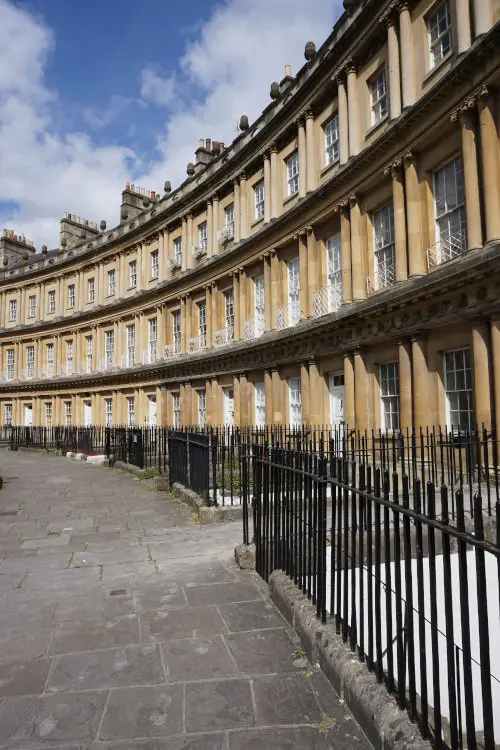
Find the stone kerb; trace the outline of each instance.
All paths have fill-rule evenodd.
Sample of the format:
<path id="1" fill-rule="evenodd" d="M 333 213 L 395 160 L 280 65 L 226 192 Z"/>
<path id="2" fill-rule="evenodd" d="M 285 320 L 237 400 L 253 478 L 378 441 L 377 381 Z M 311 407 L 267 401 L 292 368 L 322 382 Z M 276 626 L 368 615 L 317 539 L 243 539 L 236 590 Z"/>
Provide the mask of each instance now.
<path id="1" fill-rule="evenodd" d="M 204 500 L 198 494 L 179 483 L 174 483 L 172 487 L 174 493 L 178 495 L 180 499 L 192 509 L 199 519 L 201 525 L 223 522 L 242 520 L 243 516 L 243 505 L 217 506 L 206 506 Z"/>

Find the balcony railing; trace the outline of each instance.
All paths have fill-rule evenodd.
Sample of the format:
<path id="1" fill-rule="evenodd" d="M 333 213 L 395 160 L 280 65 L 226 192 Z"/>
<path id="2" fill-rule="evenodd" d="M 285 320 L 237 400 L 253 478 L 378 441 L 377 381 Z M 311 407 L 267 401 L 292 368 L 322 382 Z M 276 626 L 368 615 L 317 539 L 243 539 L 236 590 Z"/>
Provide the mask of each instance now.
<path id="1" fill-rule="evenodd" d="M 300 319 L 300 306 L 296 304 L 290 304 L 290 303 L 277 309 L 276 314 L 276 326 L 279 331 L 296 325 Z"/>
<path id="2" fill-rule="evenodd" d="M 197 352 L 202 350 L 206 348 L 206 335 L 201 335 L 199 336 L 190 338 L 189 345 L 189 352 Z"/>
<path id="3" fill-rule="evenodd" d="M 255 318 L 251 318 L 244 321 L 243 328 L 243 336 L 244 340 L 250 340 L 262 336 L 265 330 L 264 321 Z"/>
<path id="4" fill-rule="evenodd" d="M 367 278 L 367 293 L 371 294 L 393 285 L 395 282 L 395 266 L 393 262 L 389 263 L 387 262 L 380 262 L 374 274 Z"/>
<path id="5" fill-rule="evenodd" d="M 199 260 L 207 255 L 208 245 L 208 241 L 208 239 L 200 240 L 198 244 L 193 247 L 192 255 L 195 260 Z"/>
<path id="6" fill-rule="evenodd" d="M 230 222 L 218 230 L 218 239 L 220 244 L 224 244 L 234 239 L 234 222 Z"/>
<path id="7" fill-rule="evenodd" d="M 339 283 L 334 283 L 315 291 L 313 299 L 313 313 L 314 317 L 320 317 L 329 313 L 336 312 L 341 306 L 343 299 L 342 285 L 340 281 Z"/>
<path id="8" fill-rule="evenodd" d="M 181 342 L 175 342 L 174 343 L 165 345 L 165 358 L 169 359 L 181 355 Z"/>
<path id="9" fill-rule="evenodd" d="M 215 347 L 221 347 L 231 343 L 234 341 L 234 326 L 231 325 L 224 328 L 215 332 L 214 339 L 214 343 Z"/>
<path id="10" fill-rule="evenodd" d="M 429 268 L 439 265 L 459 256 L 466 252 L 467 248 L 467 241 L 466 230 L 464 229 L 452 234 L 447 233 L 441 236 L 439 240 L 427 250 L 427 264 Z"/>

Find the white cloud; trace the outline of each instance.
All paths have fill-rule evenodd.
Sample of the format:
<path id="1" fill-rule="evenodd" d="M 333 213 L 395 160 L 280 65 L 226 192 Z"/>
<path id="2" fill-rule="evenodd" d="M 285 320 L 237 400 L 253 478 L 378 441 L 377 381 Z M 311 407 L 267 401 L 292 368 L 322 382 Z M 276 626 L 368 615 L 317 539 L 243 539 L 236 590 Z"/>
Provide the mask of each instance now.
<path id="1" fill-rule="evenodd" d="M 160 75 L 152 65 L 144 69 L 138 82 L 138 95 L 151 106 L 168 107 L 164 126 L 158 134 L 156 153 L 139 155 L 124 145 L 97 146 L 88 133 L 59 133 L 56 125 L 57 93 L 48 90 L 44 82 L 44 67 L 53 45 L 53 35 L 39 19 L 13 5 L 10 0 L 0 0 L 0 47 L 2 54 L 0 79 L 0 203 L 9 201 L 18 204 L 20 209 L 14 220 L 0 211 L 0 224 L 15 227 L 38 244 L 57 244 L 58 222 L 65 210 L 93 220 L 106 218 L 109 227 L 117 221 L 122 185 L 129 178 L 149 189 L 159 189 L 166 178 L 175 184 L 184 179 L 186 163 L 192 160 L 199 137 L 209 137 L 228 143 L 236 136 L 236 121 L 243 112 L 253 121 L 269 102 L 269 82 L 283 78 L 285 63 L 291 64 L 293 73 L 304 63 L 303 52 L 305 42 L 312 38 L 319 46 L 330 31 L 341 10 L 341 0 L 229 0 L 215 9 L 210 19 L 197 29 L 194 40 L 187 45 L 178 70 Z M 102 127 L 129 105 L 127 99 L 116 94 L 103 112 L 91 107 L 85 114 L 91 127 Z"/>
<path id="2" fill-rule="evenodd" d="M 154 104 L 158 106 L 167 106 L 172 103 L 175 97 L 175 79 L 174 75 L 163 77 L 157 74 L 153 69 L 148 67 L 143 70 L 141 74 L 141 88 L 140 92 L 142 99 L 146 102 Z"/>
<path id="3" fill-rule="evenodd" d="M 86 122 L 93 128 L 97 130 L 107 126 L 112 122 L 128 108 L 135 100 L 131 98 L 114 94 L 111 97 L 108 105 L 105 108 L 91 107 L 84 108 L 82 115 Z"/>

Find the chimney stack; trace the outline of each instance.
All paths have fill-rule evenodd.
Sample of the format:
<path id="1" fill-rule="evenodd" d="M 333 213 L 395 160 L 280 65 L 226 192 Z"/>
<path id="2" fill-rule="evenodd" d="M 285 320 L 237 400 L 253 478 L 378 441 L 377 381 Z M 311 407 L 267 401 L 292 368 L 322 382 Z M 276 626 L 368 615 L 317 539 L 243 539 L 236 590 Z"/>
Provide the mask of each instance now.
<path id="1" fill-rule="evenodd" d="M 16 234 L 14 230 L 10 229 L 3 229 L 0 238 L 0 262 L 3 266 L 7 266 L 21 258 L 25 259 L 35 253 L 35 247 L 33 242 L 21 234 Z"/>
<path id="2" fill-rule="evenodd" d="M 154 204 L 160 197 L 156 191 L 151 191 L 140 187 L 132 183 L 127 182 L 125 188 L 122 192 L 122 196 L 120 218 L 121 223 L 133 220 L 140 212 Z"/>
<path id="3" fill-rule="evenodd" d="M 88 239 L 97 235 L 99 231 L 96 223 L 92 222 L 70 213 L 65 213 L 60 222 L 60 247 L 66 249 L 75 247 Z"/>

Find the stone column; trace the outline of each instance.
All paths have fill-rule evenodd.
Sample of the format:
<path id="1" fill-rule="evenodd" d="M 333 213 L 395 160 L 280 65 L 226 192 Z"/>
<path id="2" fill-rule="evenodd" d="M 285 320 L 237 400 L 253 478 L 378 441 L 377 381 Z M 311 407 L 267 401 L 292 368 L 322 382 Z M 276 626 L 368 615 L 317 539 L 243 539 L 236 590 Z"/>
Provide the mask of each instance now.
<path id="1" fill-rule="evenodd" d="M 465 206 L 466 214 L 467 249 L 476 249 L 482 246 L 482 237 L 481 214 L 478 170 L 477 147 L 476 108 L 472 102 L 459 110 L 458 117 L 460 121 L 462 141 L 462 151 L 464 175 Z M 452 121 L 456 121 L 457 116 L 455 112 L 452 116 Z"/>
<path id="2" fill-rule="evenodd" d="M 185 271 L 187 267 L 188 239 L 187 220 L 185 216 L 182 219 L 181 237 L 182 253 L 182 271 Z"/>
<path id="3" fill-rule="evenodd" d="M 366 261 L 365 256 L 366 252 L 365 235 L 359 202 L 355 195 L 349 196 L 350 210 L 351 232 L 351 252 L 352 274 L 352 286 L 353 300 L 358 301 L 366 299 L 366 274 L 365 267 Z"/>
<path id="4" fill-rule="evenodd" d="M 408 245 L 409 273 L 410 277 L 422 275 L 426 273 L 426 262 L 424 258 L 422 229 L 421 222 L 420 188 L 416 164 L 415 154 L 411 152 L 407 152 L 404 157 L 405 180 L 407 209 L 407 229 Z"/>
<path id="5" fill-rule="evenodd" d="M 213 328 L 212 315 L 212 296 L 211 287 L 208 283 L 205 288 L 206 294 L 206 345 L 208 349 L 213 345 L 212 340 L 212 332 Z"/>
<path id="6" fill-rule="evenodd" d="M 234 242 L 237 243 L 240 241 L 240 195 L 239 182 L 236 178 L 233 183 L 234 201 L 233 199 L 234 213 Z"/>
<path id="7" fill-rule="evenodd" d="M 351 227 L 349 201 L 345 200 L 339 204 L 341 235 L 341 247 L 342 269 L 342 303 L 348 303 L 352 302 L 352 275 L 351 266 Z"/>
<path id="8" fill-rule="evenodd" d="M 406 242 L 405 194 L 403 180 L 402 162 L 399 160 L 392 164 L 388 171 L 391 175 L 392 181 L 394 224 L 395 248 L 395 278 L 396 282 L 406 280 L 408 276 Z"/>
<path id="9" fill-rule="evenodd" d="M 486 235 L 486 242 L 500 239 L 500 159 L 496 126 L 495 121 L 495 105 L 493 93 L 486 88 L 480 92 L 478 102 L 481 158 L 484 204 Z"/>
<path id="10" fill-rule="evenodd" d="M 471 45 L 471 29 L 470 8 L 470 4 L 469 0 L 456 0 L 456 12 L 457 34 L 457 50 L 459 55 L 467 51 Z"/>
<path id="11" fill-rule="evenodd" d="M 301 312 L 305 317 L 309 317 L 309 293 L 308 270 L 309 259 L 308 256 L 308 240 L 305 229 L 301 229 L 296 236 L 299 248 L 299 264 L 300 286 L 300 308 Z"/>
<path id="12" fill-rule="evenodd" d="M 273 413 L 273 398 L 272 375 L 269 370 L 264 370 L 264 378 L 265 400 L 265 421 L 266 425 L 272 425 L 274 416 Z"/>
<path id="13" fill-rule="evenodd" d="M 236 341 L 240 339 L 240 302 L 239 275 L 237 271 L 233 273 L 233 280 L 234 322 L 234 338 Z"/>
<path id="14" fill-rule="evenodd" d="M 211 330 L 212 341 L 210 345 L 215 346 L 215 332 L 219 329 L 218 310 L 218 289 L 216 283 L 212 283 L 211 294 L 212 309 Z"/>
<path id="15" fill-rule="evenodd" d="M 309 226 L 306 228 L 307 236 L 307 274 L 303 282 L 302 277 L 302 272 L 300 269 L 300 279 L 301 289 L 303 283 L 308 285 L 307 303 L 308 303 L 307 309 L 303 310 L 305 316 L 310 317 L 313 315 L 313 310 L 314 296 L 317 289 L 317 242 L 314 227 Z"/>
<path id="16" fill-rule="evenodd" d="M 279 372 L 277 368 L 273 368 L 271 372 L 272 376 L 272 394 L 273 416 L 273 424 L 277 425 L 281 425 L 283 420 L 282 405 L 281 380 Z"/>
<path id="17" fill-rule="evenodd" d="M 189 352 L 190 339 L 192 335 L 192 319 L 193 315 L 192 308 L 193 308 L 191 295 L 188 293 L 186 296 L 186 306 L 185 329 L 185 346 L 183 350 L 185 353 Z"/>
<path id="18" fill-rule="evenodd" d="M 475 414 L 475 421 L 478 429 L 486 428 L 487 430 L 491 430 L 492 422 L 492 406 L 490 390 L 493 379 L 490 364 L 489 353 L 490 345 L 489 326 L 487 322 L 482 321 L 474 324 L 472 330 L 473 372 L 473 379 Z"/>
<path id="19" fill-rule="evenodd" d="M 280 277 L 279 258 L 274 248 L 271 252 L 271 328 L 276 329 L 276 312 L 281 303 L 282 296 L 280 289 Z"/>
<path id="20" fill-rule="evenodd" d="M 349 142 L 349 155 L 354 156 L 358 154 L 360 149 L 359 138 L 359 113 L 358 94 L 357 85 L 358 87 L 356 66 L 355 61 L 351 60 L 346 64 L 347 82 L 348 106 L 348 120 Z"/>
<path id="21" fill-rule="evenodd" d="M 306 149 L 306 143 L 305 122 L 303 117 L 301 117 L 297 120 L 298 142 L 298 151 L 299 173 L 299 185 L 298 194 L 299 198 L 305 197 L 306 191 L 307 177 L 306 172 L 307 168 Z"/>
<path id="22" fill-rule="evenodd" d="M 213 211 L 212 202 L 210 199 L 207 203 L 207 258 L 211 257 L 213 253 Z"/>
<path id="23" fill-rule="evenodd" d="M 372 420 L 372 396 L 365 359 L 361 351 L 356 350 L 354 354 L 354 379 L 355 401 L 354 408 L 356 429 L 360 431 L 368 430 L 373 427 Z"/>
<path id="24" fill-rule="evenodd" d="M 430 425 L 429 383 L 429 375 L 427 361 L 427 348 L 425 336 L 416 334 L 411 340 L 412 356 L 413 424 L 416 430 L 423 429 Z"/>
<path id="25" fill-rule="evenodd" d="M 347 427 L 353 429 L 357 427 L 355 420 L 355 388 L 354 365 L 354 358 L 352 353 L 344 353 L 344 420 Z"/>
<path id="26" fill-rule="evenodd" d="M 240 176 L 240 181 L 239 185 L 240 193 L 240 239 L 243 240 L 247 238 L 248 234 L 248 213 L 247 209 L 248 205 L 247 186 L 246 172 L 242 172 Z"/>
<path id="27" fill-rule="evenodd" d="M 347 163 L 349 156 L 349 128 L 348 107 L 348 103 L 345 79 L 343 75 L 339 75 L 336 80 L 338 89 L 338 105 L 339 127 L 339 148 L 340 164 L 341 166 Z"/>
<path id="28" fill-rule="evenodd" d="M 327 421 L 324 417 L 323 413 L 324 381 L 319 372 L 317 363 L 313 360 L 308 362 L 309 378 L 310 397 L 309 418 L 309 423 L 313 426 L 319 426 Z"/>
<path id="29" fill-rule="evenodd" d="M 387 25 L 388 45 L 388 49 L 389 95 L 390 99 L 389 104 L 389 113 L 391 121 L 398 118 L 401 113 L 401 82 L 400 59 L 400 53 L 398 35 L 395 16 L 391 9 L 381 19 Z"/>
<path id="30" fill-rule="evenodd" d="M 493 22 L 492 19 L 491 4 L 491 0 L 473 0 L 474 22 L 476 38 L 477 37 L 488 32 L 492 26 Z"/>
<path id="31" fill-rule="evenodd" d="M 416 99 L 415 71 L 414 56 L 414 46 L 412 22 L 408 0 L 404 0 L 399 4 L 400 20 L 400 44 L 402 52 L 401 57 L 401 80 L 403 96 L 403 108 L 413 105 Z"/>
<path id="32" fill-rule="evenodd" d="M 181 353 L 185 353 L 187 351 L 186 346 L 186 328 L 187 330 L 186 321 L 186 296 L 182 295 L 180 299 L 181 327 Z"/>
<path id="33" fill-rule="evenodd" d="M 270 153 L 271 152 L 267 151 L 264 154 L 264 223 L 269 223 L 271 216 L 271 176 Z"/>
<path id="34" fill-rule="evenodd" d="M 219 202 L 218 195 L 214 194 L 212 197 L 212 221 L 213 225 L 212 246 L 212 255 L 218 254 L 218 241 L 219 219 Z"/>
<path id="35" fill-rule="evenodd" d="M 491 320 L 491 340 L 492 356 L 493 378 L 494 403 L 495 411 L 495 416 L 497 432 L 497 441 L 498 439 L 498 432 L 500 429 L 500 317 L 496 317 Z"/>
<path id="36" fill-rule="evenodd" d="M 271 254 L 267 251 L 264 255 L 264 297 L 265 313 L 264 311 L 265 319 L 265 330 L 267 331 L 272 329 L 274 324 L 272 314 L 272 289 L 271 266 Z"/>
<path id="37" fill-rule="evenodd" d="M 244 330 L 245 322 L 248 318 L 247 299 L 247 276 L 244 268 L 239 268 L 239 300 L 235 298 L 235 304 L 239 306 L 239 317 L 240 325 L 239 338 L 243 340 L 245 331 Z"/>
<path id="38" fill-rule="evenodd" d="M 412 419 L 412 378 L 411 355 L 411 346 L 409 342 L 401 341 L 398 344 L 398 348 L 400 396 L 400 428 L 403 433 L 411 432 L 413 420 Z"/>
<path id="39" fill-rule="evenodd" d="M 310 393 L 309 372 L 307 363 L 301 363 L 300 366 L 301 393 L 302 413 L 302 423 L 305 425 L 310 425 Z"/>
<path id="40" fill-rule="evenodd" d="M 187 243 L 185 255 L 185 267 L 182 268 L 185 270 L 192 267 L 193 263 L 193 259 L 192 254 L 194 242 L 193 225 L 193 217 L 190 212 L 187 217 Z M 184 259 L 184 253 L 183 255 L 183 261 Z"/>
<path id="41" fill-rule="evenodd" d="M 306 191 L 310 192 L 314 190 L 316 186 L 315 148 L 314 129 L 315 120 L 312 110 L 308 110 L 305 115 L 306 119 Z"/>
<path id="42" fill-rule="evenodd" d="M 251 416 L 251 402 L 247 374 L 244 372 L 239 375 L 240 401 L 240 426 L 249 426 L 255 422 Z"/>
<path id="43" fill-rule="evenodd" d="M 278 169 L 277 148 L 276 144 L 272 144 L 270 150 L 270 163 L 271 185 L 270 207 L 271 211 L 271 219 L 277 218 L 278 214 Z"/>

